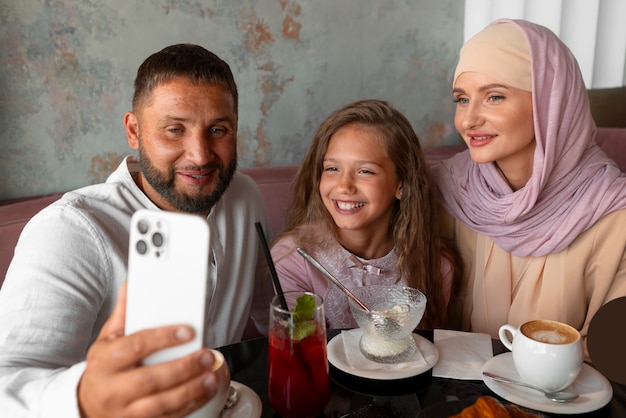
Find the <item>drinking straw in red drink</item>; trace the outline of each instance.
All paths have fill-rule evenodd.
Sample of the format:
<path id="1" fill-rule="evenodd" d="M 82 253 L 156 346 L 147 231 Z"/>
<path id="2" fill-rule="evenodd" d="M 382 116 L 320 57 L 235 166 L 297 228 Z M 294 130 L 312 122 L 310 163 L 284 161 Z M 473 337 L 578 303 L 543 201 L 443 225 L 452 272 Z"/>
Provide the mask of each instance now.
<path id="1" fill-rule="evenodd" d="M 273 282 L 275 290 L 280 302 L 282 309 L 287 311 L 288 307 L 286 302 L 282 288 L 279 281 L 271 255 L 270 251 L 262 226 L 260 222 L 256 222 L 255 226 L 258 233 L 259 237 L 265 258 L 268 265 Z"/>

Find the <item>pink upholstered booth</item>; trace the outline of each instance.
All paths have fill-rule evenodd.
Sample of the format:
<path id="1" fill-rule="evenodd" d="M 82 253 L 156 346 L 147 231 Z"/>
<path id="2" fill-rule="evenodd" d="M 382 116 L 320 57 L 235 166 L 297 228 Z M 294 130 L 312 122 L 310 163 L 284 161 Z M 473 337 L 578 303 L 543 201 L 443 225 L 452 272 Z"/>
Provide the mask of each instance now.
<path id="1" fill-rule="evenodd" d="M 46 206 L 59 198 L 62 194 L 46 195 L 31 198 L 0 202 L 0 287 L 5 276 L 8 266 L 13 255 L 13 250 L 23 227 L 33 215 Z M 241 169 L 251 176 L 259 185 L 269 214 L 272 230 L 277 233 L 283 229 L 285 211 L 289 200 L 290 186 L 297 169 L 295 165 L 285 166 Z M 599 128 L 598 142 L 608 155 L 616 161 L 623 171 L 626 171 L 626 128 Z M 457 146 L 450 146 L 426 148 L 424 150 L 427 160 L 431 162 L 447 158 L 466 148 L 462 144 Z"/>

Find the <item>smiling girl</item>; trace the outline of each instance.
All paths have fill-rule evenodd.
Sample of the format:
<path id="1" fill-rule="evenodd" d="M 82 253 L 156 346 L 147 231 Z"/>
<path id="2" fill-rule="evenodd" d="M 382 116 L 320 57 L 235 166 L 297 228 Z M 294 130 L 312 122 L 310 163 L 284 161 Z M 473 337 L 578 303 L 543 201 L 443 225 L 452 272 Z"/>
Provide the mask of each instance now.
<path id="1" fill-rule="evenodd" d="M 314 292 L 324 297 L 325 311 L 329 328 L 347 328 L 356 327 L 345 295 L 295 251 L 301 246 L 349 289 L 375 284 L 399 283 L 420 289 L 428 298 L 427 309 L 420 326 L 426 328 L 441 327 L 446 323 L 448 303 L 460 269 L 455 250 L 445 243 L 439 233 L 439 212 L 428 171 L 417 136 L 406 118 L 386 102 L 375 100 L 366 100 L 349 104 L 330 115 L 319 127 L 294 179 L 293 194 L 285 231 L 275 242 L 272 253 L 283 290 L 305 290 Z"/>

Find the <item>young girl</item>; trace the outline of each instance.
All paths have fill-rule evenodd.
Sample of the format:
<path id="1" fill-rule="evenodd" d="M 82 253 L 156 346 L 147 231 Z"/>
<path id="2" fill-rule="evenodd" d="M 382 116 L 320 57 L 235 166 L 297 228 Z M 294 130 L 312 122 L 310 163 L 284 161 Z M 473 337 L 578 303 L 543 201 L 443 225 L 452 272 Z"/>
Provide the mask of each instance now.
<path id="1" fill-rule="evenodd" d="M 442 327 L 446 322 L 448 303 L 460 269 L 455 251 L 444 242 L 439 233 L 439 211 L 419 141 L 408 120 L 385 101 L 367 100 L 349 104 L 330 115 L 319 127 L 294 180 L 293 199 L 288 213 L 286 229 L 277 239 L 271 251 L 283 290 L 305 290 L 315 292 L 324 298 L 328 328 L 348 328 L 357 327 L 351 315 L 347 298 L 340 290 L 296 252 L 296 247 L 302 247 L 350 290 L 370 284 L 400 283 L 421 290 L 428 298 L 425 314 L 420 324 L 422 328 Z"/>

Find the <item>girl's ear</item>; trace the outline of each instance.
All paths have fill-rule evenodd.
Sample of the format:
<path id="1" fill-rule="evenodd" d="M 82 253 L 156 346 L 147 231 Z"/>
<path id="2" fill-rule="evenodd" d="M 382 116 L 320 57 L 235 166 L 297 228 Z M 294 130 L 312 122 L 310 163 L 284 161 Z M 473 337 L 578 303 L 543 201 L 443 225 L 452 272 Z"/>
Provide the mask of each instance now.
<path id="1" fill-rule="evenodd" d="M 396 192 L 395 196 L 399 201 L 402 197 L 402 184 L 400 184 L 397 189 Z"/>

